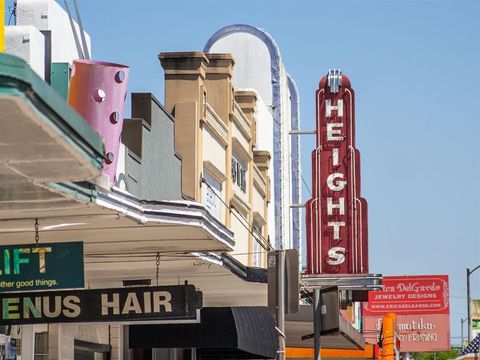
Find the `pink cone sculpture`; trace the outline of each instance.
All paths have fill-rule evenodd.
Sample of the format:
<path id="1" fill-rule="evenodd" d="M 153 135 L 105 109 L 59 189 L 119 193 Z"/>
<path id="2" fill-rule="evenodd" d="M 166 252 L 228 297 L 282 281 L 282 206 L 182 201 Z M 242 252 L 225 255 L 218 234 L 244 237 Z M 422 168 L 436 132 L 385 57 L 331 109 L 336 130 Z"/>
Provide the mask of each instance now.
<path id="1" fill-rule="evenodd" d="M 72 73 L 68 96 L 68 103 L 103 137 L 105 145 L 105 155 L 103 172 L 108 178 L 111 184 L 114 183 L 119 151 L 120 140 L 123 124 L 123 114 L 126 95 L 129 69 L 126 65 L 88 60 L 75 60 L 73 64 Z"/>

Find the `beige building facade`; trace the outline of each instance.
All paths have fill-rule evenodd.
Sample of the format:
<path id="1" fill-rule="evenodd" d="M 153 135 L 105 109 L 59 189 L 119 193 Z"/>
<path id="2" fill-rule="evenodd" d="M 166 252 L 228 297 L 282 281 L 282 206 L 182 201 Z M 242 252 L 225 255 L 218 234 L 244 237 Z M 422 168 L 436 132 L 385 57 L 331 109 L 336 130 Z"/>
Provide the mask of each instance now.
<path id="1" fill-rule="evenodd" d="M 235 240 L 235 249 L 231 254 L 246 266 L 266 267 L 266 251 L 271 248 L 268 238 L 268 208 L 270 201 L 270 182 L 268 172 L 271 154 L 256 147 L 256 120 L 255 115 L 257 95 L 254 91 L 235 91 L 232 82 L 232 75 L 235 62 L 231 54 L 205 54 L 201 52 L 178 52 L 174 53 L 160 53 L 159 58 L 165 72 L 165 107 L 175 118 L 175 149 L 182 159 L 181 182 L 182 193 L 185 198 L 201 203 L 219 220 L 233 231 Z"/>

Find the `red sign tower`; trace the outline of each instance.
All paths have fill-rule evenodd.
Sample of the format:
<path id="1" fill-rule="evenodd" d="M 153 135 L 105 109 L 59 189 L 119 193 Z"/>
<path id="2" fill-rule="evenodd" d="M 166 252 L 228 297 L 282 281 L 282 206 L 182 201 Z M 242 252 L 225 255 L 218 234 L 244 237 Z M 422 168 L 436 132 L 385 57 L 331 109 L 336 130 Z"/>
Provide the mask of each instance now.
<path id="1" fill-rule="evenodd" d="M 360 195 L 360 153 L 355 147 L 355 111 L 354 106 L 355 96 L 349 79 L 338 70 L 332 70 L 321 79 L 316 95 L 316 148 L 312 153 L 312 198 L 307 203 L 306 213 L 307 223 L 307 274 L 368 274 L 368 236 L 367 203 Z"/>

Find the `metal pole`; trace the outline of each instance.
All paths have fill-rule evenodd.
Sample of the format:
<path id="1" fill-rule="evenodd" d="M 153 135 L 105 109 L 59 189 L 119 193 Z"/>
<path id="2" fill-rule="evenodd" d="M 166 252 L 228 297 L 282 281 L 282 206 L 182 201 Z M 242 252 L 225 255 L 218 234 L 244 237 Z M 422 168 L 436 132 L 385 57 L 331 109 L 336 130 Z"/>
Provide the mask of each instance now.
<path id="1" fill-rule="evenodd" d="M 461 319 L 461 349 L 463 352 L 464 348 L 464 333 L 463 324 L 465 320 L 466 319 Z"/>
<path id="2" fill-rule="evenodd" d="M 471 338 L 471 314 L 470 301 L 471 303 L 470 296 L 470 275 L 471 273 L 469 268 L 466 269 L 467 273 L 467 333 L 468 335 L 467 342 L 470 343 L 472 339 Z"/>
<path id="3" fill-rule="evenodd" d="M 314 319 L 313 318 L 314 330 L 314 360 L 321 360 L 320 349 L 321 351 L 320 331 L 321 333 L 321 306 L 320 289 L 314 289 L 314 309 L 313 313 Z"/>
<path id="4" fill-rule="evenodd" d="M 290 133 L 288 134 L 293 135 L 314 135 L 318 132 L 315 130 L 292 130 L 288 132 Z"/>
<path id="5" fill-rule="evenodd" d="M 285 360 L 285 340 L 284 336 L 285 332 L 285 250 L 278 250 L 277 253 L 277 318 L 277 326 L 279 330 L 279 337 L 278 360 Z"/>

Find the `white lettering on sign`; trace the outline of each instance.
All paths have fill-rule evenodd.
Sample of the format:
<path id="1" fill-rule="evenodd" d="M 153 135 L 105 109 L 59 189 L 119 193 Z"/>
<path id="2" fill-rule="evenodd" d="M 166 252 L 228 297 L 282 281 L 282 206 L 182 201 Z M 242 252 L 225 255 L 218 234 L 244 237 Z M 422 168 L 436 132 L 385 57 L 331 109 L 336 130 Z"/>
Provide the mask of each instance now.
<path id="1" fill-rule="evenodd" d="M 66 309 L 63 310 L 63 315 L 70 318 L 75 318 L 79 316 L 81 312 L 80 304 L 80 300 L 77 296 L 71 295 L 64 297 L 63 304 Z"/>
<path id="2" fill-rule="evenodd" d="M 343 128 L 343 123 L 328 123 L 326 124 L 327 128 L 327 141 L 343 141 L 344 137 L 341 132 L 341 128 Z"/>
<path id="3" fill-rule="evenodd" d="M 128 293 L 126 298 L 121 305 L 119 293 L 113 293 L 110 300 L 108 294 L 101 294 L 101 299 L 102 315 L 107 316 L 112 314 L 113 315 L 134 313 L 136 314 L 151 313 L 172 312 L 172 307 L 171 303 L 172 297 L 171 293 L 167 291 L 156 291 L 152 292 L 143 292 L 143 309 L 141 305 L 141 302 L 138 298 L 136 293 L 132 292 Z M 152 309 L 152 302 L 153 304 L 153 312 Z"/>
<path id="4" fill-rule="evenodd" d="M 341 173 L 333 173 L 328 176 L 327 181 L 327 185 L 330 190 L 335 191 L 341 191 L 345 188 L 347 181 L 342 180 L 335 182 L 334 181 L 338 179 L 343 179 L 344 175 Z"/>
<path id="5" fill-rule="evenodd" d="M 127 294 L 127 299 L 126 297 L 125 303 L 122 310 L 122 314 L 127 314 L 131 312 L 133 312 L 137 314 L 141 314 L 142 312 L 142 308 L 141 310 L 140 304 L 136 295 L 136 293 L 131 293 L 131 292 Z"/>
<path id="6" fill-rule="evenodd" d="M 327 261 L 328 264 L 333 265 L 338 265 L 342 264 L 345 260 L 345 248 L 341 247 L 333 247 L 328 251 L 328 255 L 329 259 Z"/>
<path id="7" fill-rule="evenodd" d="M 332 165 L 336 167 L 337 166 L 339 166 L 339 150 L 338 148 L 334 148 L 333 150 L 332 148 Z"/>
<path id="8" fill-rule="evenodd" d="M 401 283 L 397 284 L 397 290 L 403 292 L 422 292 L 439 291 L 441 286 L 437 283 L 433 282 L 431 284 L 425 285 L 421 285 L 415 282 L 416 283 Z"/>
<path id="9" fill-rule="evenodd" d="M 328 222 L 328 226 L 332 226 L 333 228 L 334 236 L 334 240 L 340 240 L 340 227 L 345 226 L 345 222 Z"/>
<path id="10" fill-rule="evenodd" d="M 117 315 L 120 313 L 119 308 L 119 294 L 117 293 L 112 295 L 112 299 L 113 298 L 110 302 L 108 299 L 108 294 L 102 294 L 101 297 L 102 311 L 102 315 L 109 315 L 109 311 L 110 307 L 113 311 L 113 314 Z"/>
<path id="11" fill-rule="evenodd" d="M 344 198 L 342 197 L 337 200 L 340 201 L 336 204 L 333 203 L 333 198 L 329 197 L 327 197 L 327 215 L 333 215 L 333 211 L 334 209 L 338 209 L 339 211 L 338 210 L 339 215 L 344 215 L 345 213 L 345 211 Z"/>
<path id="12" fill-rule="evenodd" d="M 160 307 L 163 306 L 165 312 L 172 312 L 172 307 L 170 302 L 171 300 L 171 295 L 169 292 L 165 291 L 157 291 L 153 293 L 154 312 L 160 312 Z"/>
<path id="13" fill-rule="evenodd" d="M 332 105 L 332 104 L 331 100 L 326 100 L 325 103 L 325 116 L 327 117 L 331 117 L 332 115 L 332 110 L 336 110 L 337 112 L 337 116 L 339 117 L 343 117 L 343 110 L 344 106 L 343 101 L 344 100 L 341 99 L 337 100 L 337 105 Z"/>

